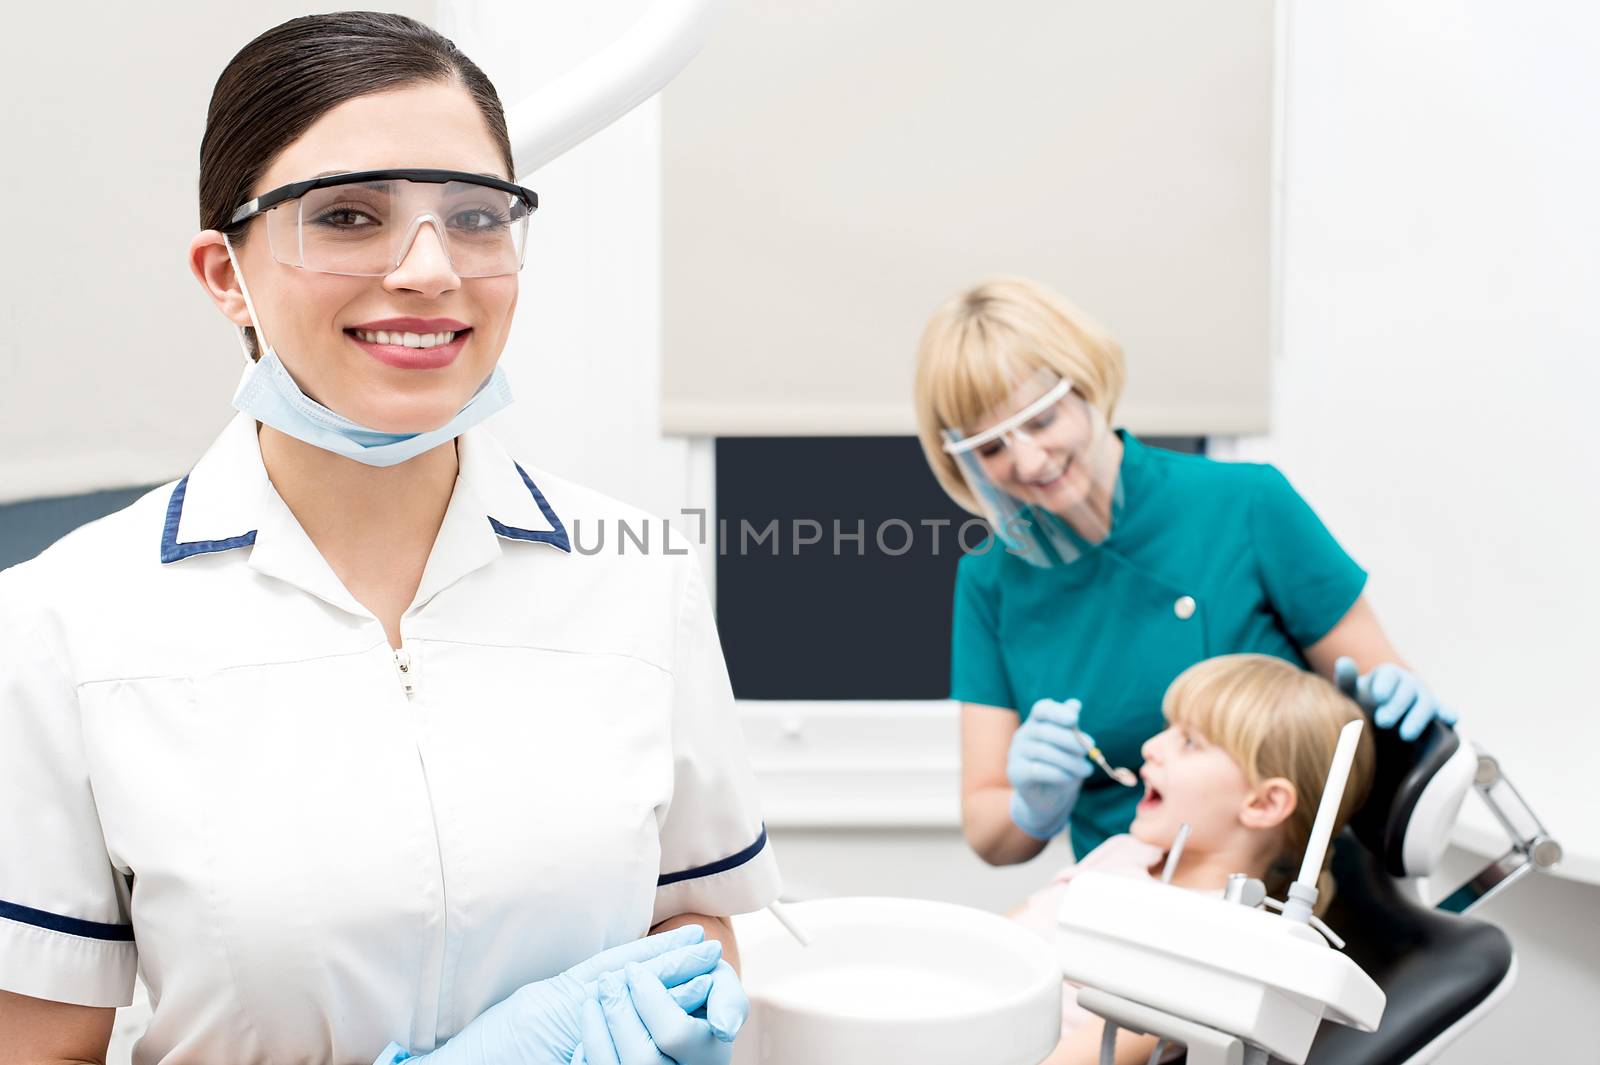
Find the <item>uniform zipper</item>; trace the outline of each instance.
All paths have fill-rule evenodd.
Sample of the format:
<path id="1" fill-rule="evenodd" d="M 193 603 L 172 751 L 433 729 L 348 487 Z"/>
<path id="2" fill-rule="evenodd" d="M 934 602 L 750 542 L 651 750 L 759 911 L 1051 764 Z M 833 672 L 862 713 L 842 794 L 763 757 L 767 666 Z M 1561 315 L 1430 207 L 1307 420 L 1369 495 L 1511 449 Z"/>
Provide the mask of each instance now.
<path id="1" fill-rule="evenodd" d="M 408 696 L 414 695 L 416 688 L 411 653 L 403 647 L 392 650 L 396 667 L 404 692 Z"/>
<path id="2" fill-rule="evenodd" d="M 438 811 L 420 736 L 418 736 L 416 751 L 433 839 L 438 896 L 438 932 L 425 946 L 426 956 L 422 970 L 422 978 L 412 1036 L 423 1045 L 433 1045 L 441 1029 L 451 1030 L 452 1015 L 447 1012 L 451 1007 L 444 995 L 446 962 L 453 931 L 450 919 L 449 891 L 446 878 Z M 417 688 L 419 660 L 403 642 L 401 647 L 392 649 L 396 672 L 409 704 Z"/>

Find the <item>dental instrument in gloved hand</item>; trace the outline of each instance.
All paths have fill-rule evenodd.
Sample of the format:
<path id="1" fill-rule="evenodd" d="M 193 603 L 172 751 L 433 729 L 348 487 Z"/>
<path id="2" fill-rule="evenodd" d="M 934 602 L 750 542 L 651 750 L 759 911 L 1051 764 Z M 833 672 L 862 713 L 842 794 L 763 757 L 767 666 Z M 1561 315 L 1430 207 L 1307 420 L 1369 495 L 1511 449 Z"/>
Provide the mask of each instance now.
<path id="1" fill-rule="evenodd" d="M 1011 818 L 1024 833 L 1036 839 L 1047 841 L 1065 830 L 1084 781 L 1093 771 L 1087 752 L 1094 742 L 1076 728 L 1081 704 L 1076 698 L 1061 702 L 1043 698 L 1034 704 L 1028 717 L 1011 737 L 1006 769 L 1013 791 L 1010 807 Z"/>
<path id="2" fill-rule="evenodd" d="M 1398 733 L 1403 740 L 1417 740 L 1431 720 L 1437 719 L 1448 725 L 1455 725 L 1458 719 L 1455 712 L 1442 704 L 1426 685 L 1411 671 L 1390 663 L 1382 664 L 1361 676 L 1353 659 L 1343 655 L 1335 663 L 1335 679 L 1339 689 L 1373 715 L 1373 725 L 1379 728 L 1399 726 Z"/>
<path id="3" fill-rule="evenodd" d="M 712 974 L 702 1017 L 675 1000 L 646 966 L 628 964 L 622 973 L 605 973 L 597 983 L 597 995 L 582 1004 L 582 1043 L 571 1065 L 727 1065 L 731 1061 L 733 1041 L 748 1016 L 750 1003 L 734 970 L 723 961 Z"/>
<path id="4" fill-rule="evenodd" d="M 581 1009 L 584 1002 L 593 999 L 604 976 L 634 964 L 659 984 L 665 996 L 679 995 L 695 1009 L 710 995 L 723 950 L 717 940 L 705 940 L 702 926 L 688 925 L 605 950 L 552 978 L 524 985 L 468 1023 L 461 1031 L 431 1052 L 413 1056 L 396 1043 L 390 1043 L 373 1065 L 395 1065 L 400 1062 L 431 1065 L 568 1065 L 581 1040 Z"/>
<path id="5" fill-rule="evenodd" d="M 1126 787 L 1134 787 L 1138 782 L 1138 777 L 1134 772 L 1124 767 L 1112 767 L 1099 749 L 1086 734 L 1074 726 L 1073 731 L 1082 744 L 1086 745 L 1088 755 L 1112 780 Z"/>

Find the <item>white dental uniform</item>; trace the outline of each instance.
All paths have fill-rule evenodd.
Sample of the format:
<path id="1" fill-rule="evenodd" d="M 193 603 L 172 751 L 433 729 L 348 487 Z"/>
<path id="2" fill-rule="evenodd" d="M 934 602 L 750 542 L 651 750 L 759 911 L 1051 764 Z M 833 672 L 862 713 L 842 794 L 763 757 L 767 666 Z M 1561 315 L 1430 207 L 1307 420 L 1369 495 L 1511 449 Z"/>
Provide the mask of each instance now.
<path id="1" fill-rule="evenodd" d="M 649 554 L 617 535 L 619 521 L 641 529 L 642 513 L 538 471 L 524 472 L 482 427 L 459 438 L 459 477 L 395 653 L 379 621 L 345 589 L 267 480 L 252 418 L 238 415 L 187 477 L 79 530 L 0 577 L 0 989 L 65 1002 L 111 1007 L 131 1001 L 136 965 L 150 989 L 154 1015 L 134 1062 L 370 1062 L 391 1039 L 416 1053 L 431 1049 L 522 984 L 548 977 L 677 913 L 739 914 L 765 906 L 779 892 L 705 587 L 686 540 L 665 552 L 654 520 Z"/>

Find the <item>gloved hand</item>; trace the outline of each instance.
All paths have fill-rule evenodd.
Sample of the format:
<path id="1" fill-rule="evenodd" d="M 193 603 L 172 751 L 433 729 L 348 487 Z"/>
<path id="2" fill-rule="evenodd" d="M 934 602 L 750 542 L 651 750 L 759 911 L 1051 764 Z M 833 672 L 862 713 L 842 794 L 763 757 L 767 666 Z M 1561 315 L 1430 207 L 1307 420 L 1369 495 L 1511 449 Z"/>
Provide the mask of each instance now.
<path id="1" fill-rule="evenodd" d="M 1007 761 L 1007 777 L 1014 790 L 1010 810 L 1012 820 L 1029 836 L 1047 841 L 1065 830 L 1082 784 L 1092 771 L 1086 747 L 1071 730 L 1076 727 L 1081 704 L 1076 698 L 1061 702 L 1042 698 L 1034 704 L 1027 719 L 1012 736 Z"/>
<path id="2" fill-rule="evenodd" d="M 1335 678 L 1339 688 L 1364 708 L 1372 712 L 1374 725 L 1379 728 L 1388 728 L 1399 724 L 1399 736 L 1408 742 L 1419 737 L 1429 722 L 1436 719 L 1453 726 L 1458 720 L 1455 712 L 1441 704 L 1428 687 L 1410 671 L 1393 664 L 1382 664 L 1360 677 L 1353 659 L 1346 656 L 1336 660 Z"/>
<path id="3" fill-rule="evenodd" d="M 392 1042 L 373 1065 L 394 1065 L 400 1061 L 430 1065 L 568 1065 L 581 1039 L 580 1011 L 584 1002 L 596 996 L 602 977 L 632 964 L 651 975 L 666 995 L 677 995 L 695 1008 L 705 1001 L 714 984 L 713 974 L 721 962 L 721 943 L 705 940 L 701 925 L 688 925 L 608 949 L 554 977 L 523 986 L 467 1024 L 460 1032 L 434 1051 L 413 1057 Z"/>
<path id="4" fill-rule="evenodd" d="M 729 1065 L 734 1039 L 749 1013 L 749 1002 L 732 967 L 721 961 L 711 975 L 704 1006 L 705 1018 L 671 995 L 656 975 L 643 965 L 629 964 L 623 973 L 607 973 L 598 980 L 598 997 L 584 1001 L 581 1013 L 582 1043 L 572 1065 Z"/>

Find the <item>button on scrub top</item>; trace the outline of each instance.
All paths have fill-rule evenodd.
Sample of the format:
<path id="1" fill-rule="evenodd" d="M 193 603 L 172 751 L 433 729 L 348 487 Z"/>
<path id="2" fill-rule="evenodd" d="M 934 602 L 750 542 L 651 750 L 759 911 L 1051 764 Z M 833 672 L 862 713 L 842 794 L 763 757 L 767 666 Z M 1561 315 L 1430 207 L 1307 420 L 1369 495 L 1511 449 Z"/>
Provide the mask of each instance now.
<path id="1" fill-rule="evenodd" d="M 540 980 L 679 913 L 736 914 L 765 906 L 779 891 L 706 591 L 686 541 L 618 554 L 617 522 L 642 529 L 645 515 L 541 472 L 523 471 L 483 428 L 459 438 L 460 473 L 395 653 L 379 621 L 348 593 L 273 489 L 262 465 L 254 421 L 239 415 L 187 477 L 69 535 L 37 558 L 0 574 L 0 989 L 96 1007 L 130 1003 L 136 965 L 150 989 L 154 1015 L 135 1062 L 369 1062 L 392 1040 L 416 1052 L 431 1049 L 525 982 Z M 595 542 L 604 523 L 608 549 L 588 555 L 571 547 Z"/>
<path id="2" fill-rule="evenodd" d="M 1164 729 L 1163 692 L 1183 669 L 1210 656 L 1245 652 L 1267 653 L 1305 666 L 1302 650 L 1325 635 L 1358 599 L 1367 577 L 1283 476 L 1270 465 L 1227 463 L 1150 448 L 1119 429 L 1125 449 L 1120 474 L 1123 503 L 1107 539 L 1064 566 L 1037 568 L 996 544 L 984 554 L 971 553 L 959 562 L 954 605 L 951 699 L 1017 710 L 1023 720 L 1039 698 L 1082 700 L 1081 722 L 1113 765 L 1140 766 L 1142 742 Z M 1088 779 L 1070 820 L 1073 851 L 1081 856 L 1130 825 L 1143 788 L 1124 788 L 1097 771 Z"/>

